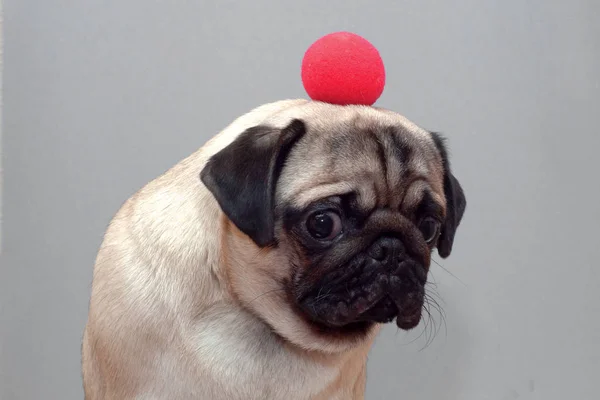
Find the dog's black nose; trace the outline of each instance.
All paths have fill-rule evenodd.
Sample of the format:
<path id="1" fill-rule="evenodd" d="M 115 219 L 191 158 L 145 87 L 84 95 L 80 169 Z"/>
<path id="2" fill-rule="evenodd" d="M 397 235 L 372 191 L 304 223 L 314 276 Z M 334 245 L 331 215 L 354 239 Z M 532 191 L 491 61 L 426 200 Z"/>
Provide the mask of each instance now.
<path id="1" fill-rule="evenodd" d="M 375 260 L 384 264 L 392 263 L 399 260 L 399 257 L 406 253 L 405 247 L 403 243 L 399 238 L 387 236 L 384 236 L 377 239 L 371 246 L 368 251 L 369 256 Z"/>

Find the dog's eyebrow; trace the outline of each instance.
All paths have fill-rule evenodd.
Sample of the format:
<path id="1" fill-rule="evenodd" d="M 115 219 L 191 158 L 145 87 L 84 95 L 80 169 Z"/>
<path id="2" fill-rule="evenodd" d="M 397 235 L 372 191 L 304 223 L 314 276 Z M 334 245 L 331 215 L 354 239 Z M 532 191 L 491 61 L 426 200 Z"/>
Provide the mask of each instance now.
<path id="1" fill-rule="evenodd" d="M 312 187 L 305 191 L 295 194 L 291 203 L 294 207 L 302 208 L 306 207 L 316 200 L 336 196 L 342 196 L 352 192 L 356 189 L 348 182 L 335 182 L 333 183 L 327 183 Z"/>
<path id="2" fill-rule="evenodd" d="M 445 208 L 434 199 L 429 190 L 425 190 L 420 201 L 416 207 L 414 212 L 415 216 L 430 215 L 443 219 L 445 216 Z"/>

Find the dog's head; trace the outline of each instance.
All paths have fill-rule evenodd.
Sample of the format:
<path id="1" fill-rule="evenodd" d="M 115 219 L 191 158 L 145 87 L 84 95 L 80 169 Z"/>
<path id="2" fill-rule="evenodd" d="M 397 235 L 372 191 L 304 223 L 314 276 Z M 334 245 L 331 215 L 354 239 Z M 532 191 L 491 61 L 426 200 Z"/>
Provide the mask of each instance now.
<path id="1" fill-rule="evenodd" d="M 410 329 L 419 324 L 432 251 L 435 247 L 442 258 L 450 255 L 455 233 L 465 210 L 466 202 L 461 186 L 451 171 L 443 140 L 439 135 L 423 130 L 397 114 L 369 107 L 312 106 L 310 111 L 289 119 L 285 126 L 258 125 L 243 132 L 229 145 L 212 156 L 201 173 L 201 180 L 212 193 L 225 215 L 225 234 L 222 241 L 223 260 L 230 288 L 239 302 L 269 325 L 284 338 L 304 348 L 331 351 L 344 349 L 371 336 L 377 325 L 394 320 L 401 329 Z"/>

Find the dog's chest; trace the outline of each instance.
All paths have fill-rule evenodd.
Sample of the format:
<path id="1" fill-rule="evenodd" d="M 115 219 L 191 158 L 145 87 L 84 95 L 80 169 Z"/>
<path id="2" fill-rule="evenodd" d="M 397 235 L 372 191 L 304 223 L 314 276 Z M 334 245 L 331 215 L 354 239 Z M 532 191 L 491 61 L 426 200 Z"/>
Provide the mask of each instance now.
<path id="1" fill-rule="evenodd" d="M 253 317 L 239 315 L 224 315 L 215 320 L 207 321 L 199 324 L 193 337 L 194 354 L 200 370 L 206 375 L 203 380 L 202 392 L 215 396 L 221 395 L 228 399 L 299 399 L 311 399 L 326 390 L 339 376 L 339 369 L 334 366 L 327 366 L 308 357 L 291 352 L 262 324 L 257 324 Z M 220 397 L 210 397 L 216 400 Z"/>

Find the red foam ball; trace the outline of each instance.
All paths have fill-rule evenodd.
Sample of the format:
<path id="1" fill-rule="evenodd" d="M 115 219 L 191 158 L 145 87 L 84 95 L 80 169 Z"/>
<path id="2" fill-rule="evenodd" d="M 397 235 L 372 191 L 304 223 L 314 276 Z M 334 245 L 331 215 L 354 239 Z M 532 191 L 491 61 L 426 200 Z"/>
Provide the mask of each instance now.
<path id="1" fill-rule="evenodd" d="M 385 85 L 385 71 L 382 59 L 378 51 L 369 41 L 358 35 L 348 32 L 335 32 L 322 37 L 312 44 L 305 53 L 302 63 L 301 74 L 303 85 L 309 97 L 313 100 L 342 105 L 356 104 L 363 105 L 373 105 L 382 93 Z"/>

